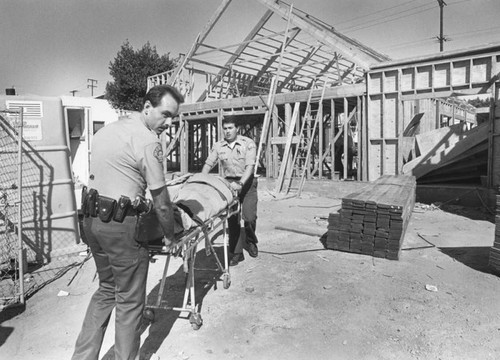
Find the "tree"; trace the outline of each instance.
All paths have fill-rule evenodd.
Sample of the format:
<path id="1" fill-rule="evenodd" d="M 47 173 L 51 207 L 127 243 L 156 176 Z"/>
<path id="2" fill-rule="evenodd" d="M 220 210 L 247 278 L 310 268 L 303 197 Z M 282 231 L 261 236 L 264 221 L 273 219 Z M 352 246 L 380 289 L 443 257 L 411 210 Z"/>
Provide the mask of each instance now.
<path id="1" fill-rule="evenodd" d="M 115 81 L 106 83 L 106 97 L 113 107 L 117 109 L 141 111 L 142 107 L 142 99 L 145 95 L 147 90 L 147 77 L 173 69 L 175 65 L 174 61 L 170 59 L 168 54 L 160 56 L 157 52 L 156 47 L 152 46 L 148 42 L 139 50 L 135 51 L 127 40 L 122 46 L 114 60 L 109 66 L 110 74 Z"/>
<path id="2" fill-rule="evenodd" d="M 480 107 L 489 107 L 490 105 L 490 99 L 488 98 L 484 98 L 482 99 L 478 97 L 474 99 L 470 99 L 466 102 L 471 105 L 477 108 Z"/>

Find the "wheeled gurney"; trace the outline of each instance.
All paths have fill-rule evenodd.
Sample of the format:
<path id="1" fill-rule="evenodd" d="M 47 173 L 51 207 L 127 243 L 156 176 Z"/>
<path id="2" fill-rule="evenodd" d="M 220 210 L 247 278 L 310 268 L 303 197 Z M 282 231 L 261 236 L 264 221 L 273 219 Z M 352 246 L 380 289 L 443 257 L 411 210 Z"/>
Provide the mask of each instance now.
<path id="1" fill-rule="evenodd" d="M 223 287 L 228 290 L 231 282 L 228 263 L 227 219 L 233 215 L 239 213 L 240 206 L 237 194 L 232 190 L 227 181 L 214 175 L 189 174 L 180 179 L 167 183 L 172 200 L 177 207 L 176 212 L 176 236 L 178 243 L 168 251 L 162 241 L 161 231 L 153 216 L 152 223 L 146 225 L 149 232 L 149 249 L 151 260 L 156 255 L 167 255 L 156 303 L 147 306 L 144 314 L 147 319 L 154 320 L 154 309 L 164 309 L 190 313 L 189 320 L 194 330 L 199 329 L 203 322 L 197 305 L 195 301 L 195 262 L 198 245 L 205 240 L 206 255 L 213 255 L 218 269 L 222 274 Z M 162 300 L 167 278 L 167 274 L 170 262 L 172 256 L 183 258 L 183 269 L 186 275 L 186 279 L 183 302 L 181 307 L 175 307 L 164 305 Z M 223 265 L 213 246 L 212 237 L 222 227 L 224 256 Z"/>

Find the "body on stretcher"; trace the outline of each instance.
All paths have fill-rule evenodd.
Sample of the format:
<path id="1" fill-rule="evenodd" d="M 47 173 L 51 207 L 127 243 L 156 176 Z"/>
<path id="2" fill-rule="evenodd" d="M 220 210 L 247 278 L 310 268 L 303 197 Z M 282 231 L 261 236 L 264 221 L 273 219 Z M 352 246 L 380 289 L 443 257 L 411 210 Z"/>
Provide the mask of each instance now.
<path id="1" fill-rule="evenodd" d="M 198 245 L 204 240 L 205 249 L 207 256 L 213 255 L 218 269 L 222 273 L 223 289 L 229 288 L 231 282 L 228 263 L 227 219 L 233 215 L 239 213 L 240 205 L 237 195 L 230 187 L 228 181 L 213 175 L 195 174 L 184 179 L 182 183 L 173 186 L 171 195 L 173 202 L 177 205 L 176 214 L 176 234 L 177 244 L 168 251 L 164 245 L 160 236 L 159 224 L 147 224 L 146 226 L 150 233 L 149 240 L 149 250 L 151 258 L 156 255 L 167 255 L 156 303 L 152 305 L 147 305 L 144 316 L 150 320 L 154 320 L 154 309 L 168 309 L 181 312 L 190 312 L 189 320 L 194 330 L 202 326 L 202 319 L 195 301 L 195 262 Z M 162 299 L 165 288 L 169 264 L 172 256 L 183 258 L 183 269 L 186 275 L 186 282 L 182 306 L 178 307 L 164 305 Z M 212 238 L 222 226 L 224 257 L 222 264 L 213 246 Z"/>

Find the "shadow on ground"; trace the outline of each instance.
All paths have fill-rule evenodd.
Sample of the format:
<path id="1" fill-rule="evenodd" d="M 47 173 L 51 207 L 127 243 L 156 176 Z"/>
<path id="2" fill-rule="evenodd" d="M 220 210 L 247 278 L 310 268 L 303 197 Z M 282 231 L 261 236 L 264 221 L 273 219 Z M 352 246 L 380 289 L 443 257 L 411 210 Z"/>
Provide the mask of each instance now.
<path id="1" fill-rule="evenodd" d="M 481 220 L 490 222 L 495 224 L 495 215 L 491 213 L 489 209 L 485 208 L 467 207 L 459 205 L 450 205 L 444 204 L 440 206 L 440 209 L 446 212 L 457 215 L 466 217 L 472 220 Z"/>
<path id="2" fill-rule="evenodd" d="M 490 247 L 440 247 L 439 250 L 443 253 L 471 268 L 481 272 L 491 274 L 495 274 L 495 272 L 488 266 L 489 260 Z"/>
<path id="3" fill-rule="evenodd" d="M 186 312 L 182 313 L 171 309 L 173 307 L 182 307 L 183 303 L 186 284 L 186 274 L 182 264 L 174 274 L 167 277 L 161 299 L 161 309 L 154 308 L 154 320 L 150 321 L 144 318 L 141 328 L 141 334 L 148 330 L 148 335 L 143 344 L 140 351 L 140 360 L 149 360 L 158 350 L 169 334 L 175 322 L 179 319 L 183 321 L 189 321 L 190 314 Z M 195 270 L 195 303 L 201 316 L 203 315 L 203 300 L 212 287 L 216 290 L 220 284 L 222 287 L 221 277 L 222 273 L 218 268 L 213 254 L 207 255 L 204 248 L 196 253 Z M 148 295 L 146 300 L 147 306 L 152 306 L 157 304 L 158 295 L 160 291 L 160 283 L 161 279 L 158 279 L 158 285 L 154 287 Z M 114 359 L 114 346 L 112 346 L 101 359 L 104 360 L 110 360 Z M 215 252 L 223 264 L 224 250 L 222 246 L 214 247 Z"/>

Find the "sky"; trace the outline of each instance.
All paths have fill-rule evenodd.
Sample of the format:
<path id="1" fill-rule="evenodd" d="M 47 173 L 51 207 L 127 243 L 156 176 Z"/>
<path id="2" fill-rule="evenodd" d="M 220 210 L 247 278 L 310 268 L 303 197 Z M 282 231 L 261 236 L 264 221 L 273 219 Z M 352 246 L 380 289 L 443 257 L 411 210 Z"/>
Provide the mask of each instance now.
<path id="1" fill-rule="evenodd" d="M 63 95 L 88 96 L 103 95 L 107 82 L 114 80 L 109 74 L 109 66 L 126 40 L 135 49 L 139 49 L 148 42 L 155 47 L 160 55 L 169 53 L 172 59 L 180 53 L 187 53 L 198 35 L 222 0 L 0 0 L 0 90 L 3 95 L 6 88 L 14 87 L 19 95 L 59 96 Z M 286 0 L 290 4 L 333 26 L 340 32 L 394 59 L 410 58 L 439 52 L 440 10 L 438 0 Z M 446 4 L 443 8 L 444 50 L 453 50 L 500 42 L 500 0 L 443 0 Z M 240 42 L 248 31 L 244 25 L 254 26 L 266 8 L 256 0 L 233 0 L 212 34 L 230 44 Z"/>

